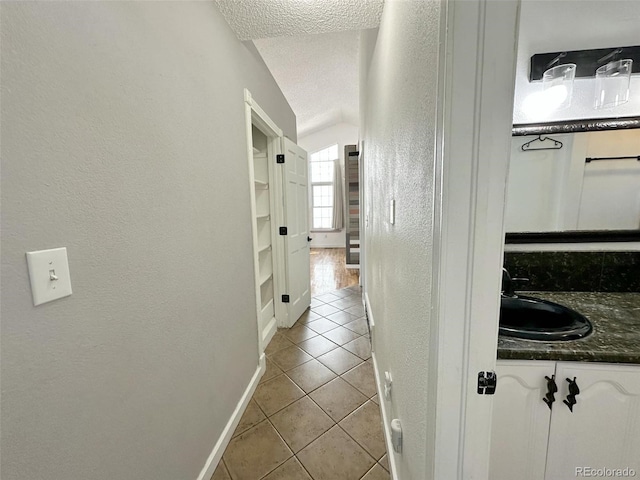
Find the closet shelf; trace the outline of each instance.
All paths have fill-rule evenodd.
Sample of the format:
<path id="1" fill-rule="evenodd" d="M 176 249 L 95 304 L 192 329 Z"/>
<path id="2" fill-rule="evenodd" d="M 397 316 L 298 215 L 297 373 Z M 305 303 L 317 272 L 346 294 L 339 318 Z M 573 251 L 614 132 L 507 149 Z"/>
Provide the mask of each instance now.
<path id="1" fill-rule="evenodd" d="M 271 245 L 269 244 L 261 247 L 259 247 L 258 251 L 259 253 L 263 253 L 263 252 L 271 249 Z"/>
<path id="2" fill-rule="evenodd" d="M 272 275 L 273 274 L 270 274 L 265 276 L 260 279 L 260 286 L 263 286 L 270 278 L 271 280 Z"/>
<path id="3" fill-rule="evenodd" d="M 256 217 L 256 218 L 261 220 L 268 219 L 270 218 L 270 214 L 266 213 L 268 214 L 258 214 Z"/>

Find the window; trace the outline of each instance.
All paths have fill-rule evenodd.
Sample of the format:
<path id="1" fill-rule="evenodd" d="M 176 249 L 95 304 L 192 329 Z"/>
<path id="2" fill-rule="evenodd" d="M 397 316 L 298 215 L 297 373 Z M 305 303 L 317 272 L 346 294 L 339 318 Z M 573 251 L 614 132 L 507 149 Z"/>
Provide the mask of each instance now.
<path id="1" fill-rule="evenodd" d="M 338 150 L 337 144 L 311 154 L 310 159 L 311 184 L 312 229 L 331 229 L 333 217 L 334 177 L 334 170 L 335 160 L 339 159 Z"/>

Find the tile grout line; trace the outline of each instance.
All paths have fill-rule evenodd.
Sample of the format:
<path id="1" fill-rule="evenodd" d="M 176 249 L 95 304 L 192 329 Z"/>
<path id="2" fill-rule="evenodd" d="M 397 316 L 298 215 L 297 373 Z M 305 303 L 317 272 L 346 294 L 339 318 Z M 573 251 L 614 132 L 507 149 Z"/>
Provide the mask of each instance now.
<path id="1" fill-rule="evenodd" d="M 351 384 L 348 380 L 341 376 L 345 374 L 336 374 L 336 377 L 326 382 L 307 393 L 306 391 L 304 396 L 285 406 L 270 416 L 267 416 L 268 419 L 290 406 L 306 397 L 314 403 L 323 412 L 330 418 L 334 425 L 330 429 L 337 425 L 358 445 L 365 450 L 366 453 L 374 459 L 376 464 L 379 460 L 374 458 L 360 442 L 351 436 L 339 423 L 345 419 L 350 415 L 370 401 L 375 404 L 372 399 L 375 394 L 371 397 L 357 388 L 356 386 Z M 312 398 L 310 394 L 338 378 L 340 378 L 362 395 L 367 399 L 362 403 L 349 412 L 342 418 L 336 422 L 325 409 Z M 302 450 L 326 433 L 326 430 L 324 433 L 314 439 L 299 450 L 300 451 Z M 288 376 L 286 372 L 283 372 L 284 375 L 302 390 L 302 389 L 292 378 Z M 346 373 L 366 363 L 366 360 L 350 369 Z M 277 427 L 270 421 L 270 422 L 277 431 Z M 378 404 L 375 405 L 379 408 Z M 297 456 L 297 453 L 293 454 Z"/>
<path id="2" fill-rule="evenodd" d="M 386 472 L 388 471 L 380 464 L 379 460 L 381 460 L 387 452 L 385 447 L 385 451 L 379 459 L 377 459 L 372 455 L 369 452 L 364 446 L 339 424 L 342 421 L 351 415 L 357 410 L 363 407 L 366 403 L 371 402 L 375 404 L 378 409 L 380 408 L 380 405 L 375 403 L 372 399 L 376 394 L 377 392 L 371 397 L 366 394 L 359 389 L 345 378 L 343 378 L 343 375 L 361 366 L 368 361 L 371 357 L 364 359 L 355 353 L 351 352 L 347 349 L 344 349 L 358 358 L 362 360 L 362 362 L 346 371 L 341 374 L 337 374 L 336 378 L 340 378 L 357 391 L 364 395 L 367 399 L 366 401 L 348 413 L 341 419 L 337 423 L 332 417 L 328 417 L 334 422 L 334 426 L 338 426 L 338 428 L 342 431 L 363 450 L 370 458 L 374 460 L 373 465 L 366 471 L 364 473 L 360 478 L 360 480 L 365 477 L 368 473 L 378 465 Z M 325 410 L 310 397 L 309 394 L 318 389 L 322 387 L 320 386 L 310 392 L 306 395 L 323 411 L 328 414 Z M 351 341 L 354 341 L 367 335 L 358 334 L 358 336 Z M 314 442 L 319 438 L 326 433 L 326 432 L 321 435 L 308 444 L 307 446 Z M 364 318 L 361 315 L 352 321 L 356 321 L 362 318 Z M 345 313 L 352 314 L 349 312 L 345 312 L 345 309 L 339 309 Z M 322 318 L 328 319 L 326 320 L 333 321 L 325 316 L 322 316 Z M 344 348 L 344 345 L 338 345 L 338 347 Z M 347 324 L 343 324 L 339 326 L 346 328 L 343 326 Z M 328 382 L 322 385 L 324 386 L 330 382 Z M 312 358 L 317 359 L 317 356 Z M 370 337 L 368 337 L 369 341 L 370 343 Z M 307 473 L 311 476 L 310 472 Z M 352 308 L 353 306 L 346 308 Z M 340 298 L 345 298 L 344 296 Z M 331 370 L 328 366 L 327 368 Z M 295 455 L 297 458 L 297 453 Z M 302 465 L 302 462 L 299 463 Z M 312 328 L 308 327 L 312 330 Z M 350 323 L 352 322 L 347 322 Z M 356 333 L 358 332 L 353 332 Z M 321 335 L 323 334 L 318 334 Z M 337 372 L 332 372 L 335 373 Z M 304 469 L 304 464 L 303 467 Z"/>
<path id="3" fill-rule="evenodd" d="M 352 340 L 342 345 L 337 344 L 333 341 L 326 337 L 321 334 L 315 336 L 308 339 L 302 341 L 301 343 L 307 340 L 310 340 L 318 336 L 322 336 L 324 339 L 329 341 L 337 345 L 337 348 L 324 353 L 315 357 L 296 344 L 292 345 L 297 347 L 311 357 L 324 365 L 328 368 L 332 369 L 326 365 L 321 361 L 317 359 L 326 354 L 330 353 L 338 348 L 342 348 L 343 349 L 352 355 L 356 356 L 359 359 L 363 361 L 359 363 L 365 362 L 371 357 L 364 359 L 358 355 L 345 348 L 343 346 L 362 337 L 366 337 L 370 339 L 367 335 L 361 335 L 356 332 L 352 332 L 359 336 Z M 287 348 L 292 348 L 289 346 L 275 352 L 272 354 L 266 356 L 271 361 L 277 366 L 285 373 L 285 370 L 275 361 L 271 357 L 281 351 Z M 311 360 L 306 360 L 300 364 L 287 370 L 287 371 L 292 370 L 297 367 L 309 362 Z M 354 368 L 358 365 L 353 365 L 355 366 L 351 368 Z M 338 373 L 334 371 L 338 376 Z M 270 379 L 266 381 L 270 381 Z"/>
<path id="4" fill-rule="evenodd" d="M 319 408 L 333 423 L 331 427 L 321 434 L 319 435 L 299 449 L 298 452 L 294 452 L 294 456 L 297 457 L 298 453 L 306 448 L 313 443 L 322 436 L 328 431 L 338 424 L 319 404 L 317 404 L 308 394 L 303 397 L 296 401 L 299 401 L 306 397 Z M 277 427 L 274 426 L 277 432 Z M 303 463 L 299 460 L 301 464 Z"/>
<path id="5" fill-rule="evenodd" d="M 272 473 L 292 458 L 295 457 L 303 468 L 311 478 L 315 480 L 309 471 L 305 468 L 303 463 L 298 457 L 298 453 L 300 452 L 316 441 L 334 427 L 338 427 L 365 452 L 368 456 L 374 460 L 374 464 L 371 468 L 375 467 L 387 452 L 382 455 L 380 459 L 376 459 L 367 449 L 364 445 L 363 445 L 338 423 L 341 422 L 356 411 L 372 400 L 367 397 L 367 400 L 349 412 L 342 418 L 338 421 L 335 421 L 326 410 L 313 399 L 309 394 L 305 394 L 304 396 L 287 405 L 281 409 L 275 412 L 270 416 L 265 413 L 257 402 L 255 402 L 261 412 L 265 415 L 265 419 L 236 436 L 239 436 L 255 428 L 259 425 L 266 421 L 268 422 L 282 441 L 292 454 L 291 456 L 287 457 L 285 461 L 275 467 L 260 478 L 261 480 Z M 271 421 L 271 417 L 297 402 L 307 397 L 313 403 L 330 419 L 333 424 L 331 427 L 295 452 L 293 450 L 282 436 L 275 424 Z M 225 468 L 233 480 L 237 480 L 232 475 L 227 466 L 223 456 L 221 459 Z M 363 476 L 369 472 L 370 469 L 365 472 Z M 341 378 L 340 376 L 335 378 Z"/>
<path id="6" fill-rule="evenodd" d="M 264 382 L 265 383 L 269 382 L 283 375 L 299 389 L 304 395 L 269 415 L 268 416 L 264 410 L 257 401 L 254 394 L 251 399 L 256 405 L 265 418 L 254 426 L 238 434 L 234 438 L 243 434 L 254 428 L 258 425 L 267 420 L 269 424 L 276 432 L 278 436 L 292 454 L 283 462 L 259 478 L 263 479 L 279 468 L 294 457 L 304 471 L 314 480 L 313 476 L 298 457 L 298 453 L 303 450 L 316 441 L 336 426 L 350 439 L 366 453 L 368 457 L 374 460 L 372 467 L 365 472 L 361 478 L 365 477 L 378 464 L 384 471 L 388 472 L 380 463 L 386 452 L 378 459 L 371 455 L 368 450 L 342 427 L 339 422 L 341 422 L 369 402 L 375 403 L 378 408 L 381 407 L 372 400 L 376 395 L 370 396 L 342 376 L 361 366 L 368 362 L 371 357 L 363 358 L 343 346 L 366 336 L 370 344 L 371 339 L 368 335 L 359 333 L 344 326 L 364 318 L 364 316 L 358 316 L 350 312 L 346 312 L 346 309 L 352 308 L 360 304 L 356 303 L 343 309 L 333 305 L 339 311 L 327 315 L 335 315 L 336 313 L 343 312 L 356 318 L 345 323 L 341 324 L 332 320 L 325 315 L 321 315 L 311 309 L 307 310 L 319 316 L 319 317 L 304 323 L 294 324 L 293 329 L 297 326 L 304 326 L 316 334 L 312 337 L 303 339 L 298 342 L 294 341 L 284 334 L 280 333 L 291 345 L 286 346 L 266 356 L 268 360 L 274 364 L 281 372 Z M 270 418 L 274 416 L 295 403 L 306 398 L 311 401 L 322 412 L 329 418 L 332 424 L 328 429 L 305 445 L 296 452 L 289 446 Z M 337 421 L 319 404 L 310 396 L 314 392 L 323 387 L 339 378 L 365 398 L 364 402 L 348 412 L 341 419 Z M 311 360 L 315 360 L 330 371 L 335 377 L 307 392 L 291 378 L 288 372 L 311 362 Z M 327 333 L 340 327 L 345 328 L 357 336 L 353 339 L 341 345 L 318 332 L 307 326 L 307 324 L 320 319 L 324 319 L 337 325 L 337 326 L 325 332 Z M 337 349 L 341 348 L 346 352 L 357 358 L 360 362 L 342 373 L 338 373 L 322 362 L 318 358 Z M 294 367 L 285 370 L 275 361 L 271 357 L 281 351 L 291 347 L 295 346 L 311 358 Z M 333 349 L 316 356 L 308 352 L 298 345 L 300 344 L 319 337 L 335 345 Z M 339 298 L 333 301 L 343 300 L 360 294 L 354 293 Z M 221 460 L 230 477 L 231 475 L 223 456 Z M 330 303 L 322 303 L 327 305 Z"/>
<path id="7" fill-rule="evenodd" d="M 379 460 L 376 460 L 374 456 L 370 454 L 368 450 L 362 445 L 338 423 L 337 426 L 351 439 L 361 448 L 362 448 L 367 455 L 374 460 L 374 465 L 370 468 L 373 468 L 378 461 Z M 369 470 L 368 469 L 363 476 L 367 474 Z M 341 421 L 344 420 L 345 416 Z M 362 405 L 358 407 L 359 409 Z"/>
<path id="8" fill-rule="evenodd" d="M 302 461 L 298 458 L 297 453 L 293 455 L 294 456 L 303 469 L 309 476 L 311 479 L 312 480 L 316 480 L 311 473 L 305 466 Z M 302 451 L 302 450 L 303 449 L 299 450 Z"/>
<path id="9" fill-rule="evenodd" d="M 339 427 L 358 445 L 365 450 L 365 452 L 371 456 L 376 462 L 377 464 L 377 460 L 371 455 L 369 453 L 363 445 L 362 445 L 354 438 L 343 428 L 339 425 L 339 422 L 343 421 L 345 419 L 368 402 L 371 401 L 371 398 L 368 398 L 367 395 L 363 394 L 367 399 L 366 401 L 349 412 L 342 418 L 338 421 L 337 422 L 330 416 L 329 412 L 327 412 L 323 409 L 321 405 L 316 402 L 315 401 L 308 393 L 307 395 L 312 402 L 316 405 L 334 422 L 334 426 L 338 426 Z M 303 448 L 303 449 L 307 447 L 309 445 L 314 442 L 319 438 L 327 432 L 325 431 L 324 433 L 317 437 Z M 346 379 L 342 379 L 350 385 L 352 385 L 348 383 Z M 351 386 L 354 388 L 358 391 L 359 391 L 355 386 Z M 341 378 L 341 376 L 339 376 L 335 378 Z M 322 385 L 326 385 L 326 383 Z M 334 427 L 332 425 L 332 427 L 330 429 Z M 334 378 L 332 381 L 335 380 Z M 322 387 L 317 387 L 320 388 Z M 301 448 L 300 451 L 302 450 Z"/>
<path id="10" fill-rule="evenodd" d="M 314 478 L 311 474 L 305 467 L 301 460 L 298 457 L 298 453 L 306 448 L 325 434 L 334 427 L 337 426 L 350 438 L 372 458 L 374 459 L 374 465 L 379 462 L 366 450 L 366 448 L 362 445 L 343 428 L 338 423 L 346 418 L 369 401 L 371 400 L 369 399 L 348 413 L 341 419 L 337 422 L 332 418 L 328 412 L 321 407 L 308 393 L 303 396 L 269 416 L 265 414 L 265 419 L 270 424 L 287 447 L 292 452 L 292 456 L 287 458 L 283 463 L 278 465 L 273 469 L 260 478 L 263 479 L 292 458 L 295 457 L 302 467 L 309 475 L 313 480 Z M 297 402 L 305 398 L 307 398 L 315 405 L 330 419 L 333 424 L 331 427 L 324 432 L 313 439 L 298 450 L 298 452 L 294 452 L 279 431 L 276 425 L 271 421 L 271 417 Z M 314 391 L 322 387 L 320 386 L 313 390 Z M 263 419 L 258 425 L 264 421 Z M 341 378 L 339 376 L 335 378 Z M 326 383 L 322 385 L 323 387 Z M 364 474 L 368 473 L 368 471 Z"/>
<path id="11" fill-rule="evenodd" d="M 286 460 L 281 463 L 261 477 L 260 476 L 260 480 L 264 479 L 265 477 L 269 475 L 274 471 L 279 468 L 292 458 L 295 454 L 291 448 L 289 446 L 276 427 L 270 419 L 270 417 L 266 417 L 268 418 L 266 419 L 274 430 L 280 439 L 291 453 L 292 455 L 286 458 Z"/>

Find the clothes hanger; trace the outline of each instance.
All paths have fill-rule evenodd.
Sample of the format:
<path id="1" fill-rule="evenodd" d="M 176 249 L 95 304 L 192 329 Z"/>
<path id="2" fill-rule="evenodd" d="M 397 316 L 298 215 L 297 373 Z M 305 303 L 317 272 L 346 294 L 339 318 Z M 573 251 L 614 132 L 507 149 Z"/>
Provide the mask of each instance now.
<path id="1" fill-rule="evenodd" d="M 542 135 L 538 135 L 538 137 L 522 145 L 521 150 L 524 151 L 552 150 L 560 149 L 563 147 L 563 143 L 557 140 L 553 139 L 549 137 L 543 137 Z M 547 141 L 553 142 L 553 144 L 548 146 L 544 146 Z M 542 144 L 542 146 L 536 147 L 536 145 L 539 145 Z"/>

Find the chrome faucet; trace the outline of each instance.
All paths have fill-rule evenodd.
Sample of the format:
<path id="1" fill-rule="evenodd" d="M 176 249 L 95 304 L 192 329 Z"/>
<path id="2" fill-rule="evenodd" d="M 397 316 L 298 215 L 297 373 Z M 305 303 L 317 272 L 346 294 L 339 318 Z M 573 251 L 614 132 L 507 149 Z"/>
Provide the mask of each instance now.
<path id="1" fill-rule="evenodd" d="M 501 294 L 508 297 L 516 297 L 515 288 L 515 283 L 524 283 L 529 282 L 529 278 L 512 278 L 510 274 L 506 268 L 503 268 L 502 283 L 502 289 Z"/>

